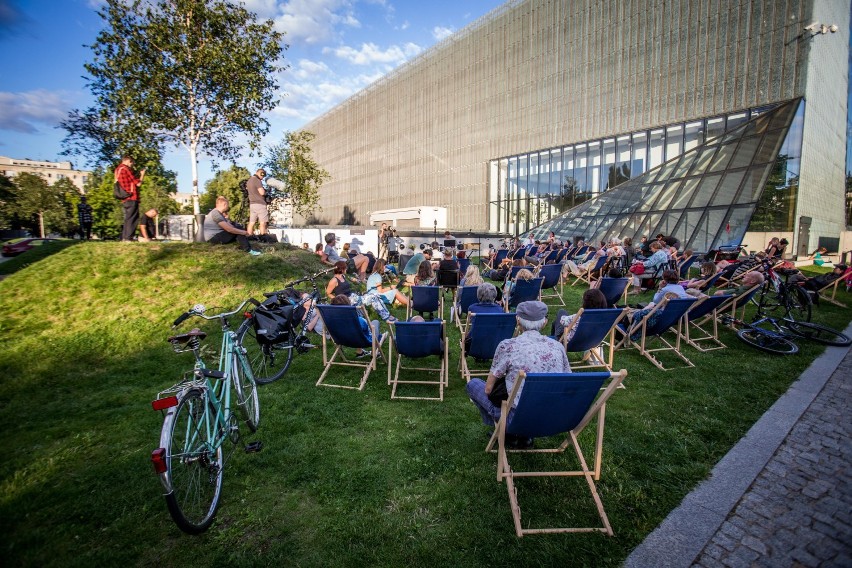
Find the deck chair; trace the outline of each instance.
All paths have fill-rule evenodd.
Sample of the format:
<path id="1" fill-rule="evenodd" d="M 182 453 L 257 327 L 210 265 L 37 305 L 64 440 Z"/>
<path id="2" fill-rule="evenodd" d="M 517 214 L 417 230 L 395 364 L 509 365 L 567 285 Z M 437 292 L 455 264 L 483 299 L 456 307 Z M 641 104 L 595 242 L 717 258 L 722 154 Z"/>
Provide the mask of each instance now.
<path id="1" fill-rule="evenodd" d="M 620 302 L 623 304 L 626 303 L 626 298 L 628 289 L 630 282 L 630 278 L 602 278 L 598 287 L 605 297 L 609 308 L 612 308 Z"/>
<path id="2" fill-rule="evenodd" d="M 464 286 L 458 289 L 456 301 L 453 311 L 453 318 L 458 328 L 464 333 L 466 319 L 468 311 L 470 305 L 477 302 L 477 294 L 478 286 Z"/>
<path id="3" fill-rule="evenodd" d="M 369 340 L 361 328 L 358 318 L 359 313 L 369 322 L 369 318 L 363 306 L 344 306 L 319 304 L 315 307 L 319 310 L 326 333 L 322 334 L 323 363 L 325 367 L 315 386 L 331 387 L 363 390 L 371 371 L 375 369 L 377 358 L 381 357 L 381 348 L 383 339 L 372 333 L 372 340 Z M 333 365 L 364 368 L 364 373 L 358 386 L 331 384 L 323 382 Z M 371 355 L 368 361 L 351 361 L 346 355 L 342 348 L 359 348 L 371 350 Z M 334 350 L 330 358 L 328 355 L 328 340 L 334 344 Z"/>
<path id="4" fill-rule="evenodd" d="M 535 300 L 539 300 L 541 292 L 541 288 L 543 281 L 542 276 L 528 280 L 521 279 L 516 281 L 511 291 L 508 295 L 504 294 L 504 307 L 507 312 L 512 311 L 520 302 Z"/>
<path id="5" fill-rule="evenodd" d="M 471 259 L 469 258 L 459 258 L 457 260 L 459 264 L 459 270 L 460 274 L 464 275 L 466 272 L 471 263 Z"/>
<path id="6" fill-rule="evenodd" d="M 845 307 L 847 305 L 837 300 L 836 297 L 838 286 L 842 283 L 852 279 L 852 268 L 848 268 L 841 277 L 829 283 L 818 290 L 817 293 L 820 300 L 824 300 L 840 307 Z M 830 289 L 830 297 L 828 294 Z"/>
<path id="7" fill-rule="evenodd" d="M 517 324 L 515 313 L 505 313 L 503 314 L 468 314 L 466 327 L 470 340 L 470 348 L 465 348 L 465 333 L 460 340 L 460 355 L 459 368 L 467 383 L 474 377 L 487 377 L 490 368 L 481 369 L 473 368 L 469 365 L 467 358 L 472 356 L 478 365 L 493 359 L 497 347 L 501 341 L 513 337 Z"/>
<path id="8" fill-rule="evenodd" d="M 687 312 L 696 302 L 695 298 L 671 299 L 665 299 L 651 309 L 640 321 L 633 323 L 628 326 L 623 324 L 618 329 L 625 335 L 615 348 L 635 346 L 641 355 L 645 357 L 658 368 L 665 371 L 673 369 L 665 367 L 654 354 L 663 351 L 671 351 L 681 359 L 687 365 L 683 368 L 695 366 L 681 351 L 681 339 L 683 332 L 683 327 Z M 676 336 L 674 345 L 670 343 L 663 337 L 664 333 L 674 329 Z M 651 349 L 647 345 L 654 339 L 659 340 L 664 346 Z M 638 340 L 634 340 L 630 337 L 638 332 L 640 335 Z"/>
<path id="9" fill-rule="evenodd" d="M 722 275 L 722 271 L 718 271 L 718 272 L 706 280 L 704 285 L 699 288 L 699 291 L 706 294 L 710 289 L 714 287 Z"/>
<path id="10" fill-rule="evenodd" d="M 563 345 L 571 360 L 570 353 L 584 353 L 580 362 L 571 361 L 572 370 L 603 367 L 608 371 L 612 371 L 615 343 L 615 332 L 617 325 L 628 312 L 620 308 L 598 309 L 591 309 L 587 310 L 580 308 L 570 325 L 563 330 L 562 337 L 557 338 Z M 570 340 L 567 339 L 570 330 L 576 328 Z M 605 357 L 603 349 L 606 345 L 608 352 Z"/>
<path id="11" fill-rule="evenodd" d="M 452 297 L 451 304 L 455 302 L 455 296 L 461 277 L 461 272 L 457 270 L 438 270 L 436 273 L 436 279 L 437 285 L 441 287 L 444 293 L 450 293 Z"/>
<path id="12" fill-rule="evenodd" d="M 560 302 L 562 306 L 565 306 L 563 295 L 564 289 L 561 275 L 562 271 L 562 265 L 556 264 L 541 264 L 534 273 L 535 276 L 543 278 L 541 289 L 541 300 L 544 301 L 549 298 L 555 298 Z M 545 290 L 550 290 L 550 293 L 545 293 Z"/>
<path id="13" fill-rule="evenodd" d="M 541 264 L 551 264 L 555 263 L 561 250 L 558 249 L 551 249 L 541 260 Z"/>
<path id="14" fill-rule="evenodd" d="M 391 399 L 432 400 L 443 400 L 444 389 L 448 384 L 448 346 L 444 321 L 437 320 L 429 322 L 394 322 L 390 324 L 390 341 L 388 361 L 388 384 L 392 385 Z M 439 392 L 438 397 L 414 396 L 397 396 L 397 387 L 401 384 L 437 385 Z M 438 374 L 437 380 L 417 379 L 400 379 L 400 370 L 411 371 L 427 371 Z M 417 366 L 403 366 L 404 361 L 420 361 L 432 356 L 438 357 L 438 366 L 425 366 L 425 362 Z M 394 348 L 396 348 L 396 359 L 394 361 Z"/>
<path id="15" fill-rule="evenodd" d="M 719 308 L 731 299 L 725 296 L 709 296 L 699 299 L 696 303 L 688 312 L 686 324 L 683 328 L 683 339 L 691 346 L 701 352 L 705 352 L 727 347 L 719 338 L 717 317 Z M 708 342 L 709 346 L 701 345 Z"/>
<path id="16" fill-rule="evenodd" d="M 495 256 L 493 260 L 493 264 L 492 268 L 496 268 L 499 267 L 500 263 L 507 258 L 509 250 L 505 249 L 498 249 Z M 487 258 L 486 256 L 481 258 Z"/>
<path id="17" fill-rule="evenodd" d="M 606 403 L 627 375 L 627 371 L 622 369 L 618 373 L 598 372 L 555 374 L 527 374 L 521 370 L 507 401 L 502 402 L 501 417 L 485 450 L 491 452 L 496 445 L 497 459 L 497 480 L 506 482 L 512 515 L 517 536 L 546 533 L 601 532 L 611 537 L 613 533 L 595 482 L 600 480 Z M 521 512 L 515 480 L 522 477 L 584 477 L 602 524 L 598 527 L 522 528 Z M 518 453 L 563 454 L 569 445 L 573 446 L 580 469 L 557 471 L 523 471 L 509 464 L 509 455 Z M 521 450 L 508 450 L 505 441 L 507 435 L 539 438 L 567 433 L 565 439 L 556 448 Z M 597 422 L 595 429 L 594 454 L 588 462 L 577 438 L 595 417 Z M 509 411 L 511 401 L 515 400 L 522 384 L 523 388 L 513 412 Z M 609 384 L 602 388 L 608 378 Z"/>
<path id="18" fill-rule="evenodd" d="M 730 312 L 730 316 L 736 319 L 737 317 L 737 312 L 740 311 L 740 319 L 744 319 L 745 315 L 745 307 L 763 287 L 766 283 L 762 284 L 758 284 L 748 290 L 744 293 L 737 297 L 725 296 L 728 300 L 728 302 L 724 304 L 718 309 L 718 313 Z"/>
<path id="19" fill-rule="evenodd" d="M 694 254 L 678 264 L 679 275 L 682 280 L 688 279 L 689 271 L 690 268 L 698 258 L 698 256 Z"/>
<path id="20" fill-rule="evenodd" d="M 558 253 L 556 257 L 552 263 L 559 264 L 566 258 L 566 256 L 570 250 L 566 248 L 562 248 L 557 251 Z"/>
<path id="21" fill-rule="evenodd" d="M 407 308 L 406 319 L 410 319 L 412 313 L 416 312 L 422 316 L 429 313 L 433 319 L 436 311 L 441 319 L 443 312 L 443 299 L 440 286 L 412 286 L 410 289 L 409 303 Z"/>
<path id="22" fill-rule="evenodd" d="M 583 282 L 590 286 L 593 279 L 592 274 L 601 270 L 608 260 L 606 256 L 602 256 L 588 266 L 582 273 L 578 274 L 571 273 L 575 278 L 571 285 L 574 286 L 579 282 Z"/>

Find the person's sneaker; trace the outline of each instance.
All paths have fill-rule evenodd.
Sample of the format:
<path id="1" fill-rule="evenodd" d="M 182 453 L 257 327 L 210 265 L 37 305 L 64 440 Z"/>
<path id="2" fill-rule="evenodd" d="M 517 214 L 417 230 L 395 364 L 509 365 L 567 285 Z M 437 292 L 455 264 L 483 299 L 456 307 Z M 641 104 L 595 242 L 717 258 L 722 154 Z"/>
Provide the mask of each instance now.
<path id="1" fill-rule="evenodd" d="M 258 256 L 262 254 L 260 251 L 254 250 L 249 250 L 248 253 L 249 254 L 253 256 Z"/>
<path id="2" fill-rule="evenodd" d="M 371 357 L 371 351 L 369 350 L 365 350 L 360 353 L 356 353 L 356 358 L 361 359 Z"/>

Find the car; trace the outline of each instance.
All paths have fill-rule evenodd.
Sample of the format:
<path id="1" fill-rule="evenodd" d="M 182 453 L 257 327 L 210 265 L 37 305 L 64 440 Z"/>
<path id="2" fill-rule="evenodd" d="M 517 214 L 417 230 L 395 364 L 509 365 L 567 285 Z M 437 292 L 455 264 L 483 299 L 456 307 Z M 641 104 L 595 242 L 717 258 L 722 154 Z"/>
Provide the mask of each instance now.
<path id="1" fill-rule="evenodd" d="M 16 239 L 13 239 L 3 244 L 2 249 L 2 256 L 7 257 L 15 256 L 27 251 L 37 246 L 40 246 L 46 243 L 54 242 L 54 239 L 30 238 L 20 238 Z"/>

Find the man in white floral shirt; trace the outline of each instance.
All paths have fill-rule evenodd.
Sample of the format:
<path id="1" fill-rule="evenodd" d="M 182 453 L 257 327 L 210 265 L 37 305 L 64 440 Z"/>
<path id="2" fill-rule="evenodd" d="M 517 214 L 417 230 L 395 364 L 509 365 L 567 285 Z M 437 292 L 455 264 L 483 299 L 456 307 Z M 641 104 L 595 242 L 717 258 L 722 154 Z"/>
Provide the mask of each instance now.
<path id="1" fill-rule="evenodd" d="M 571 371 L 565 350 L 560 343 L 539 333 L 547 321 L 547 305 L 539 301 L 528 301 L 519 304 L 516 311 L 517 320 L 522 332 L 519 336 L 502 341 L 498 346 L 486 381 L 474 378 L 467 385 L 467 391 L 472 402 L 478 407 L 485 425 L 494 426 L 499 419 L 501 414 L 500 403 L 507 399 L 521 370 L 530 373 L 566 373 Z M 531 439 L 518 440 L 509 439 L 510 445 L 517 447 L 529 447 L 532 443 Z M 521 394 L 522 387 L 511 406 L 509 421 Z"/>

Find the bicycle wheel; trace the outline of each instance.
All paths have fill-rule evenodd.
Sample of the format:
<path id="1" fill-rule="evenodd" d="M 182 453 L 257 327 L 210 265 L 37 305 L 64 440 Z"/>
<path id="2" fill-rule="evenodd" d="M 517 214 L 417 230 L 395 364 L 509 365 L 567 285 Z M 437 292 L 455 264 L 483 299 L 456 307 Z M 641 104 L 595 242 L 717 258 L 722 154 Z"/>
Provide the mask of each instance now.
<path id="1" fill-rule="evenodd" d="M 810 322 L 788 321 L 784 325 L 791 332 L 797 336 L 824 344 L 835 346 L 847 346 L 852 344 L 852 339 L 840 332 L 829 327 L 816 323 Z"/>
<path id="2" fill-rule="evenodd" d="M 806 291 L 798 286 L 794 286 L 789 289 L 785 304 L 785 319 L 795 321 L 800 321 L 809 322 L 811 318 L 811 307 L 812 303 Z"/>
<path id="3" fill-rule="evenodd" d="M 165 474 L 170 490 L 165 496 L 169 512 L 180 529 L 188 534 L 198 534 L 206 530 L 213 521 L 220 501 L 224 464 L 222 447 L 211 437 L 218 428 L 209 429 L 207 420 L 212 420 L 215 414 L 202 390 L 186 391 L 177 406 L 170 409 L 166 415 L 161 435 L 161 447 L 165 449 L 167 469 Z"/>
<path id="4" fill-rule="evenodd" d="M 258 342 L 251 319 L 246 319 L 238 329 L 236 340 L 238 345 L 242 347 L 246 359 L 251 369 L 255 382 L 259 385 L 267 384 L 277 380 L 285 374 L 290 365 L 293 355 L 293 350 L 289 342 L 276 345 L 263 345 Z"/>
<path id="5" fill-rule="evenodd" d="M 774 354 L 789 355 L 797 353 L 799 349 L 796 344 L 782 337 L 758 328 L 746 328 L 738 331 L 737 336 L 746 343 L 763 351 Z"/>
<path id="6" fill-rule="evenodd" d="M 248 366 L 248 362 L 244 355 L 240 354 L 236 354 L 232 365 L 233 383 L 235 388 L 238 404 L 246 420 L 246 423 L 250 431 L 255 432 L 259 426 L 260 418 L 260 409 L 256 385 L 251 375 L 251 370 Z"/>

